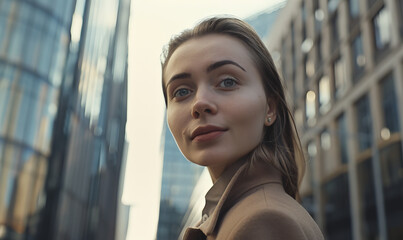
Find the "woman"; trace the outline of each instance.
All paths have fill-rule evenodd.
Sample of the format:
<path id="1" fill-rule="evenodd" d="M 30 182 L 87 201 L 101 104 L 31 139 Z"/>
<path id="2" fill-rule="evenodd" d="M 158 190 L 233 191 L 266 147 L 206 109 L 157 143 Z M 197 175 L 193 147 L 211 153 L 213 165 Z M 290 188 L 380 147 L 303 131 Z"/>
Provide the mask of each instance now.
<path id="1" fill-rule="evenodd" d="M 168 125 L 179 147 L 186 158 L 192 162 L 207 167 L 214 184 L 207 194 L 201 222 L 194 228 L 189 228 L 184 235 L 184 240 L 205 239 L 281 239 L 296 240 L 305 239 L 314 240 L 323 238 L 319 228 L 310 216 L 296 200 L 298 193 L 298 184 L 303 174 L 303 155 L 293 119 L 287 106 L 281 81 L 269 52 L 253 29 L 241 20 L 234 18 L 211 18 L 200 23 L 191 30 L 187 30 L 172 39 L 167 47 L 162 64 L 162 85 L 167 108 Z"/>

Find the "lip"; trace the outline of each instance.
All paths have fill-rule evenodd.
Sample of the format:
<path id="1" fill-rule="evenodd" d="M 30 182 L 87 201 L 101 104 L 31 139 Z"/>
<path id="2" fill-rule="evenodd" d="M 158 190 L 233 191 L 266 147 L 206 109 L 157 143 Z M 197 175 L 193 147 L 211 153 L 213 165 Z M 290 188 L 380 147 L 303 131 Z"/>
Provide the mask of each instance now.
<path id="1" fill-rule="evenodd" d="M 194 130 L 192 132 L 190 137 L 192 141 L 205 141 L 212 140 L 220 136 L 226 131 L 228 130 L 228 129 L 212 125 L 205 125 L 207 126 L 202 126 L 198 127 Z"/>

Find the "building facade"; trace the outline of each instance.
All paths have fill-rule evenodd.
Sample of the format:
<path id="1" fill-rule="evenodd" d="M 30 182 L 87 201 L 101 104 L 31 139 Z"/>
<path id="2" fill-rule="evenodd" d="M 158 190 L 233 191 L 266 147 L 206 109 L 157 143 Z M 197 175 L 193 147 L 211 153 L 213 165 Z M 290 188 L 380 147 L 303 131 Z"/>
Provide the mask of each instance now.
<path id="1" fill-rule="evenodd" d="M 188 161 L 182 154 L 178 148 L 174 139 L 166 123 L 164 126 L 164 146 L 163 150 L 164 154 L 161 189 L 161 195 L 159 217 L 157 233 L 157 240 L 177 240 L 180 234 L 182 222 L 188 207 L 191 195 L 203 169 L 204 168 Z"/>
<path id="2" fill-rule="evenodd" d="M 130 1 L 74 0 L 51 1 L 5 0 L 0 2 L 0 220 L 0 239 L 114 239 L 118 193 L 125 133 L 127 90 L 127 34 Z"/>
<path id="3" fill-rule="evenodd" d="M 370 239 L 395 240 L 403 238 L 403 207 L 398 203 L 403 202 L 403 160 L 402 155 L 403 111 L 403 0 L 289 0 L 279 16 L 266 42 L 278 67 L 282 74 L 302 142 L 306 151 L 307 167 L 301 190 L 303 204 L 319 224 L 327 239 L 352 239 L 357 240 Z"/>

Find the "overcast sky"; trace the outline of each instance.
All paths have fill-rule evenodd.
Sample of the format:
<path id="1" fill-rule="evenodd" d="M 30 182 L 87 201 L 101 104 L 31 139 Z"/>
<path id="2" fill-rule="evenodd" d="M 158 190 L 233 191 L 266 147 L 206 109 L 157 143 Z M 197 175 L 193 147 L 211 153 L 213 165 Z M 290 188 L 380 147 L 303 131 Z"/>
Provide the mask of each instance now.
<path id="1" fill-rule="evenodd" d="M 162 165 L 161 138 L 165 107 L 161 87 L 160 55 L 163 47 L 169 40 L 171 36 L 180 32 L 186 28 L 192 27 L 196 23 L 204 18 L 215 15 L 229 14 L 241 18 L 246 18 L 284 0 L 207 0 L 202 1 L 180 0 L 132 0 L 131 16 L 129 34 L 129 70 L 128 74 L 129 82 L 128 102 L 127 137 L 129 145 L 123 201 L 132 205 L 131 216 L 127 240 L 155 240 L 158 219 L 160 188 Z"/>

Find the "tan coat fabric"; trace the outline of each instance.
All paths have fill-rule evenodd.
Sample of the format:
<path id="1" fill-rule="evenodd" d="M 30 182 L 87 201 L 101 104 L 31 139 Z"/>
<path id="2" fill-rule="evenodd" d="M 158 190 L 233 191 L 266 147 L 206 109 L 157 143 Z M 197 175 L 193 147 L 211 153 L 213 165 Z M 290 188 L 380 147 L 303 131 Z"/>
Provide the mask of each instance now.
<path id="1" fill-rule="evenodd" d="M 183 240 L 302 240 L 323 240 L 324 238 L 318 226 L 302 206 L 285 192 L 282 185 L 280 173 L 275 169 L 266 165 L 268 164 L 256 163 L 251 165 L 239 161 L 233 165 L 230 169 L 226 170 L 206 195 L 206 203 L 203 213 L 202 221 L 196 227 L 187 229 L 184 236 Z"/>

